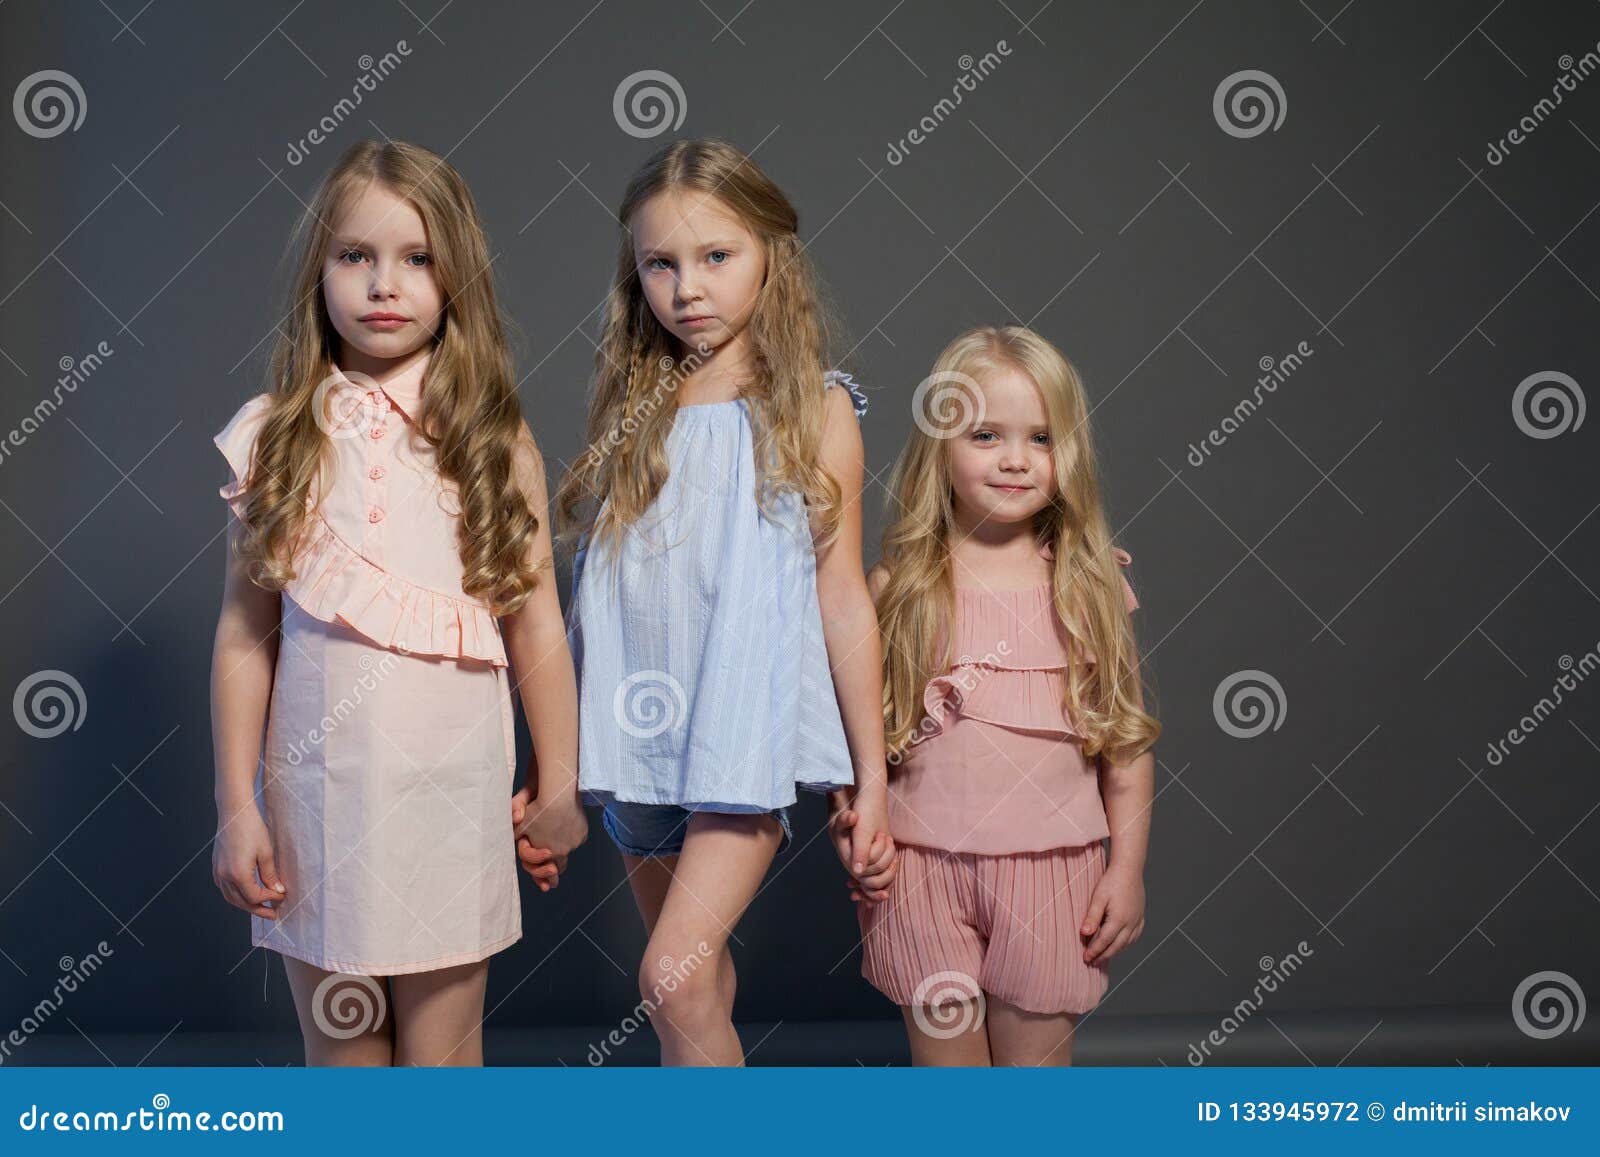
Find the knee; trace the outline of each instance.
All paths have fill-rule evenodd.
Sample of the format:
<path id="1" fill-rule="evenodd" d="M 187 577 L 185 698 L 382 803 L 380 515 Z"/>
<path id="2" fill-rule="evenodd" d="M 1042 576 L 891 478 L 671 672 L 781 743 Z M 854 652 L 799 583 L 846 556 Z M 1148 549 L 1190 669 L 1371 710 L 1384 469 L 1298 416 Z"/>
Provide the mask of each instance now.
<path id="1" fill-rule="evenodd" d="M 724 969 L 726 950 L 705 955 L 690 953 L 678 956 L 668 952 L 649 951 L 639 973 L 639 981 L 642 1003 L 660 1032 L 681 1029 L 731 1015 L 727 1005 L 731 996 L 731 969 Z"/>

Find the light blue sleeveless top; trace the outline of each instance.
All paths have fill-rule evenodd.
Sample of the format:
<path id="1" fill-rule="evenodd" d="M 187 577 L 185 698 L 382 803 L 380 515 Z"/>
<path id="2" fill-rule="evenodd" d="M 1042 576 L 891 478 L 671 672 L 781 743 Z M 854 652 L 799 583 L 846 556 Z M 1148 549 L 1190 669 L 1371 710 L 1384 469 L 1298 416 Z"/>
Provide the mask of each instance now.
<path id="1" fill-rule="evenodd" d="M 816 559 L 803 496 L 791 489 L 769 497 L 769 517 L 758 508 L 752 431 L 746 399 L 678 407 L 666 444 L 671 472 L 649 510 L 625 534 L 619 550 L 590 549 L 589 534 L 579 539 L 574 560 L 573 592 L 567 623 L 579 684 L 579 789 L 587 804 L 622 801 L 679 805 L 696 811 L 757 812 L 793 805 L 799 788 L 822 792 L 853 785 L 854 776 L 827 656 L 816 587 Z M 858 420 L 867 410 L 867 395 L 846 373 L 827 371 L 823 385 L 848 388 Z"/>

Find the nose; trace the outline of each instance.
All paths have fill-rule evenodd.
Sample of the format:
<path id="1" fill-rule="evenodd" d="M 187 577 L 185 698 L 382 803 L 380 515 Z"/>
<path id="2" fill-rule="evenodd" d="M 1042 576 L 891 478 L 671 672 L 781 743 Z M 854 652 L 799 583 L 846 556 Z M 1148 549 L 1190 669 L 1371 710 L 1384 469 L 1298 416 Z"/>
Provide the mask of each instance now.
<path id="1" fill-rule="evenodd" d="M 680 273 L 676 281 L 677 296 L 680 304 L 686 304 L 700 300 L 701 296 L 697 281 L 686 274 Z"/>
<path id="2" fill-rule="evenodd" d="M 390 299 L 396 296 L 387 271 L 378 263 L 374 261 L 369 282 L 369 300 L 381 300 Z"/>
<path id="3" fill-rule="evenodd" d="M 1001 457 L 1001 470 L 1024 473 L 1028 470 L 1028 461 L 1023 448 L 1013 442 L 1007 442 Z"/>

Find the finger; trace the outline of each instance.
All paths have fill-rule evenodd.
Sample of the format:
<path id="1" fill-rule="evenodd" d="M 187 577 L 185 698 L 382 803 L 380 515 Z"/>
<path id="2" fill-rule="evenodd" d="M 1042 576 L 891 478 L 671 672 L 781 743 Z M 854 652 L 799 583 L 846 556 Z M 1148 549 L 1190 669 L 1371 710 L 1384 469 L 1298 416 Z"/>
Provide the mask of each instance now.
<path id="1" fill-rule="evenodd" d="M 552 858 L 552 854 L 549 849 L 536 847 L 527 840 L 523 839 L 518 841 L 518 853 L 520 858 L 529 865 L 537 865 L 549 862 Z"/>
<path id="2" fill-rule="evenodd" d="M 257 868 L 265 888 L 280 895 L 285 894 L 287 890 L 277 869 L 273 852 L 270 848 L 258 859 Z"/>
<path id="3" fill-rule="evenodd" d="M 1107 905 L 1107 901 L 1104 895 L 1097 891 L 1091 898 L 1090 906 L 1083 923 L 1080 927 L 1080 934 L 1087 936 L 1093 935 L 1102 922 Z"/>
<path id="4" fill-rule="evenodd" d="M 567 868 L 568 858 L 568 854 L 563 854 L 554 857 L 554 861 L 559 874 L 564 874 Z"/>
<path id="5" fill-rule="evenodd" d="M 1094 962 L 1122 929 L 1121 925 L 1114 920 L 1108 920 L 1102 924 L 1099 931 L 1087 947 L 1086 962 Z"/>

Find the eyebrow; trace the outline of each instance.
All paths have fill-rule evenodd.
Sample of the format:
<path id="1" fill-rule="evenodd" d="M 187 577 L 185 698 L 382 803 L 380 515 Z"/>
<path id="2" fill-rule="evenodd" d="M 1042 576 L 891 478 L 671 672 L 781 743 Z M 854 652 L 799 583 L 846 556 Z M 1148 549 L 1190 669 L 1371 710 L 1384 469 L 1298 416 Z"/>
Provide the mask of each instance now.
<path id="1" fill-rule="evenodd" d="M 341 238 L 336 236 L 331 243 L 346 248 L 369 248 L 373 245 L 370 240 L 349 238 Z M 426 242 L 421 240 L 408 240 L 400 244 L 397 248 L 414 250 L 430 248 Z"/>

